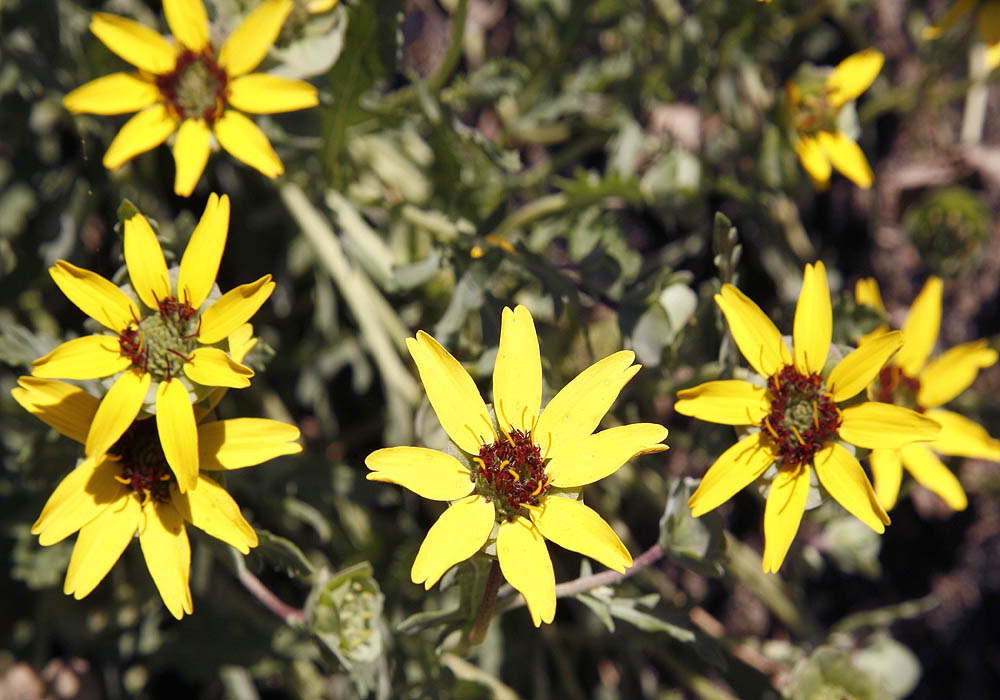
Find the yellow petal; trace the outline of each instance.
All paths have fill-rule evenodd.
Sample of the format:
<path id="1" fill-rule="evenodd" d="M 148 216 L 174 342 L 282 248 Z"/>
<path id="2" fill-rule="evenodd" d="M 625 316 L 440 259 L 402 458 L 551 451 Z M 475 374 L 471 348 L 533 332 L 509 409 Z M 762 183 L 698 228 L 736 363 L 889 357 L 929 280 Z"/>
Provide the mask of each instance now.
<path id="1" fill-rule="evenodd" d="M 134 157 L 156 147 L 165 141 L 176 129 L 177 123 L 163 104 L 155 104 L 134 115 L 120 130 L 110 145 L 103 159 L 103 165 L 110 170 L 116 170 Z"/>
<path id="2" fill-rule="evenodd" d="M 201 424 L 198 429 L 199 464 L 202 469 L 208 470 L 237 469 L 256 465 L 279 456 L 300 453 L 303 447 L 296 442 L 301 434 L 296 426 L 270 419 L 256 418 L 237 418 Z"/>
<path id="3" fill-rule="evenodd" d="M 1000 64 L 1000 4 L 990 1 L 983 2 L 977 14 L 976 24 L 980 35 L 987 48 L 986 65 L 991 71 Z"/>
<path id="4" fill-rule="evenodd" d="M 59 378 L 81 380 L 107 377 L 127 369 L 132 363 L 131 359 L 121 354 L 118 338 L 106 335 L 89 335 L 70 340 L 57 347 L 45 356 L 33 362 L 33 375 L 42 378 Z"/>
<path id="5" fill-rule="evenodd" d="M 495 524 L 495 507 L 480 495 L 470 495 L 452 504 L 438 519 L 428 532 L 411 567 L 411 580 L 430 589 L 441 577 L 452 566 L 474 555 L 485 543 Z"/>
<path id="6" fill-rule="evenodd" d="M 494 443 L 495 436 L 487 409 L 472 378 L 455 358 L 442 347 L 434 338 L 422 331 L 418 331 L 415 338 L 407 338 L 406 344 L 415 363 L 429 401 L 446 433 L 459 448 L 472 455 L 478 455 L 481 445 Z"/>
<path id="7" fill-rule="evenodd" d="M 958 479 L 941 461 L 932 451 L 922 444 L 912 444 L 901 449 L 902 463 L 915 479 L 919 483 L 939 496 L 952 509 L 958 511 L 964 510 L 968 505 L 967 497 Z"/>
<path id="8" fill-rule="evenodd" d="M 878 282 L 873 278 L 858 279 L 855 288 L 855 299 L 858 304 L 871 307 L 883 313 L 887 313 L 881 296 Z"/>
<path id="9" fill-rule="evenodd" d="M 176 63 L 176 51 L 169 41 L 153 30 L 131 19 L 105 13 L 95 13 L 90 24 L 90 29 L 109 49 L 128 62 L 146 72 L 158 75 L 163 75 L 174 70 Z"/>
<path id="10" fill-rule="evenodd" d="M 874 175 L 864 153 L 855 141 L 842 132 L 821 131 L 817 135 L 818 142 L 834 167 L 858 186 L 862 188 L 870 188 L 873 182 Z"/>
<path id="11" fill-rule="evenodd" d="M 738 492 L 761 476 L 775 460 L 775 456 L 768 442 L 763 439 L 763 433 L 758 432 L 750 435 L 726 450 L 707 471 L 694 494 L 690 498 L 688 503 L 694 517 L 698 517 L 712 510 L 728 500 Z"/>
<path id="12" fill-rule="evenodd" d="M 184 492 L 195 486 L 199 470 L 198 453 L 198 434 L 188 391 L 179 379 L 173 378 L 167 381 L 161 381 L 158 386 L 156 402 L 156 417 L 158 433 L 165 457 L 177 481 L 180 491 Z"/>
<path id="13" fill-rule="evenodd" d="M 418 447 L 394 447 L 379 449 L 367 456 L 365 464 L 372 471 L 367 476 L 367 480 L 393 483 L 402 486 L 427 499 L 453 501 L 470 495 L 474 486 L 473 474 L 453 456 L 435 450 Z"/>
<path id="14" fill-rule="evenodd" d="M 64 584 L 64 593 L 81 599 L 90 593 L 112 568 L 136 533 L 142 516 L 138 500 L 132 497 L 126 497 L 113 507 L 105 508 L 100 515 L 82 527 L 75 544 Z"/>
<path id="15" fill-rule="evenodd" d="M 634 562 L 627 549 L 615 532 L 596 512 L 579 501 L 563 497 L 546 497 L 539 508 L 531 511 L 532 519 L 538 529 L 543 536 L 564 548 L 587 556 L 622 574 Z"/>
<path id="16" fill-rule="evenodd" d="M 883 533 L 890 520 L 878 498 L 859 462 L 840 443 L 831 443 L 820 449 L 814 456 L 814 463 L 820 482 L 829 494 L 849 512 L 878 533 Z"/>
<path id="17" fill-rule="evenodd" d="M 151 375 L 136 369 L 125 371 L 115 382 L 101 401 L 86 438 L 85 452 L 88 457 L 98 458 L 104 455 L 117 441 L 132 423 L 140 411 L 151 381 Z"/>
<path id="18" fill-rule="evenodd" d="M 542 391 L 542 378 L 539 346 L 532 317 L 526 307 L 518 305 L 514 310 L 504 308 L 502 316 L 502 326 L 498 351 L 493 376 L 494 407 L 499 424 L 508 432 L 514 429 L 529 433 L 535 425 L 539 415 Z"/>
<path id="19" fill-rule="evenodd" d="M 213 480 L 205 476 L 199 475 L 196 486 L 183 494 L 172 490 L 172 502 L 184 519 L 208 534 L 229 544 L 244 554 L 249 553 L 250 548 L 257 546 L 259 540 L 254 528 L 246 521 L 237 503 L 226 490 Z"/>
<path id="20" fill-rule="evenodd" d="M 159 309 L 159 302 L 173 295 L 172 288 L 163 252 L 154 232 L 147 219 L 139 212 L 124 222 L 124 253 L 129 275 L 136 293 L 146 306 L 154 310 Z"/>
<path id="21" fill-rule="evenodd" d="M 167 608 L 175 618 L 181 619 L 185 613 L 190 614 L 193 609 L 190 590 L 188 583 L 190 570 L 190 546 L 183 519 L 171 503 L 159 503 L 150 498 L 143 508 L 144 524 L 140 533 L 140 544 L 147 566 L 155 584 Z"/>
<path id="22" fill-rule="evenodd" d="M 231 79 L 249 72 L 259 65 L 276 39 L 286 18 L 293 8 L 293 0 L 268 0 L 261 4 L 244 20 L 223 45 L 219 55 L 219 63 L 226 71 Z"/>
<path id="23" fill-rule="evenodd" d="M 830 161 L 816 137 L 802 135 L 796 143 L 795 150 L 803 166 L 818 188 L 823 189 L 828 185 L 832 171 Z"/>
<path id="24" fill-rule="evenodd" d="M 979 340 L 953 347 L 937 358 L 928 363 L 919 377 L 920 385 L 917 400 L 920 406 L 931 408 L 945 404 L 955 398 L 972 384 L 981 369 L 994 365 L 998 360 L 998 353 L 988 346 L 987 340 Z"/>
<path id="25" fill-rule="evenodd" d="M 174 37 L 182 46 L 196 53 L 200 53 L 210 46 L 209 25 L 207 14 L 202 0 L 164 0 L 163 5 L 167 22 Z"/>
<path id="26" fill-rule="evenodd" d="M 827 383 L 830 394 L 835 402 L 845 401 L 855 396 L 873 382 L 885 364 L 902 345 L 903 341 L 902 332 L 892 331 L 861 342 L 858 348 L 842 359 L 830 373 Z"/>
<path id="27" fill-rule="evenodd" d="M 769 377 L 779 371 L 784 366 L 792 364 L 792 356 L 784 342 L 778 329 L 756 304 L 733 285 L 725 284 L 719 294 L 715 295 L 715 300 L 725 315 L 734 339 L 742 354 L 757 373 L 764 377 Z"/>
<path id="28" fill-rule="evenodd" d="M 250 377 L 254 376 L 254 370 L 232 360 L 226 352 L 218 348 L 212 347 L 199 347 L 191 355 L 191 360 L 184 365 L 184 371 L 188 378 L 199 385 L 214 387 L 221 386 L 233 388 L 245 388 L 251 386 Z"/>
<path id="29" fill-rule="evenodd" d="M 128 73 L 120 72 L 98 78 L 79 87 L 67 94 L 63 99 L 63 104 L 66 109 L 75 114 L 88 114 L 111 115 L 135 112 L 145 108 L 160 100 L 161 94 L 155 83 L 142 77 L 141 73 Z"/>
<path id="30" fill-rule="evenodd" d="M 911 377 L 919 376 L 937 341 L 940 328 L 942 309 L 942 282 L 940 278 L 930 277 L 914 301 L 902 329 L 903 337 L 903 346 L 895 357 L 895 363 L 903 372 Z"/>
<path id="31" fill-rule="evenodd" d="M 271 114 L 298 110 L 318 105 L 318 96 L 316 88 L 307 82 L 263 73 L 240 76 L 229 83 L 228 103 L 240 111 L 258 114 Z"/>
<path id="32" fill-rule="evenodd" d="M 896 449 L 876 449 L 871 452 L 869 459 L 874 479 L 874 486 L 877 498 L 886 510 L 891 510 L 895 505 L 897 501 L 902 479 L 902 464 L 900 450 Z"/>
<path id="33" fill-rule="evenodd" d="M 926 445 L 942 454 L 1000 461 L 1000 441 L 995 439 L 979 424 L 957 413 L 941 409 L 928 410 L 925 415 L 941 425 L 941 431 L 937 438 Z"/>
<path id="34" fill-rule="evenodd" d="M 758 425 L 768 413 L 770 406 L 767 396 L 767 390 L 742 380 L 720 380 L 704 383 L 692 388 L 679 391 L 674 407 L 678 413 L 711 422 L 729 425 Z"/>
<path id="35" fill-rule="evenodd" d="M 118 501 L 129 496 L 126 487 L 114 479 L 119 467 L 116 461 L 105 459 L 98 461 L 86 459 L 63 479 L 49 498 L 31 530 L 32 534 L 40 535 L 39 544 L 46 546 L 54 544 L 74 533 L 98 516 L 108 507 L 115 507 Z"/>
<path id="36" fill-rule="evenodd" d="M 553 485 L 562 488 L 572 488 L 592 483 L 613 473 L 629 460 L 638 455 L 666 450 L 668 446 L 660 444 L 667 436 L 668 430 L 661 425 L 648 423 L 637 423 L 612 428 L 580 438 L 563 447 L 547 464 L 546 473 L 551 476 Z"/>
<path id="37" fill-rule="evenodd" d="M 283 165 L 266 136 L 251 120 L 241 113 L 234 110 L 226 110 L 223 115 L 216 123 L 214 128 L 216 136 L 221 146 L 233 157 L 254 168 L 270 178 L 274 178 L 284 172 Z"/>
<path id="38" fill-rule="evenodd" d="M 247 355 L 256 345 L 259 339 L 253 336 L 253 326 L 248 323 L 242 325 L 230 334 L 227 339 L 230 356 L 236 361 L 242 363 Z"/>
<path id="39" fill-rule="evenodd" d="M 795 367 L 804 374 L 820 373 L 825 366 L 832 335 L 832 309 L 829 289 L 825 267 L 821 260 L 813 265 L 806 264 L 803 280 L 803 286 L 797 303 L 794 322 L 793 339 Z"/>
<path id="40" fill-rule="evenodd" d="M 849 101 L 857 99 L 874 81 L 884 65 L 884 55 L 876 49 L 871 48 L 853 54 L 842 61 L 827 78 L 826 87 L 830 103 L 835 107 L 840 107 Z"/>
<path id="41" fill-rule="evenodd" d="M 19 386 L 12 391 L 12 395 L 22 407 L 64 435 L 82 444 L 84 443 L 92 421 L 97 411 L 100 401 L 81 388 L 64 382 L 27 376 L 18 378 Z"/>
<path id="42" fill-rule="evenodd" d="M 268 274 L 252 283 L 244 284 L 227 292 L 202 314 L 198 338 L 201 343 L 210 345 L 226 339 L 228 335 L 247 322 L 270 296 L 275 288 L 275 283 L 271 281 L 271 275 Z"/>
<path id="43" fill-rule="evenodd" d="M 184 120 L 179 127 L 177 137 L 173 147 L 173 154 L 175 162 L 175 179 L 174 188 L 175 194 L 185 197 L 190 196 L 201 177 L 208 161 L 211 150 L 210 140 L 211 132 L 204 119 L 189 119 Z"/>
<path id="44" fill-rule="evenodd" d="M 630 351 L 619 351 L 597 362 L 584 370 L 559 391 L 548 404 L 537 422 L 534 434 L 536 443 L 541 447 L 543 456 L 555 460 L 561 450 L 570 449 L 579 441 L 592 433 L 617 398 L 625 384 L 639 371 L 641 365 L 633 365 L 634 353 Z"/>
<path id="45" fill-rule="evenodd" d="M 912 410 L 891 404 L 870 401 L 841 410 L 842 423 L 838 431 L 840 438 L 854 445 L 871 449 L 880 448 L 898 448 L 915 441 L 925 441 L 935 439 L 940 431 L 939 425 L 934 421 Z"/>
<path id="46" fill-rule="evenodd" d="M 66 297 L 86 314 L 114 332 L 119 333 L 140 317 L 138 306 L 123 292 L 111 282 L 96 274 L 60 259 L 49 271 L 51 277 Z"/>
<path id="47" fill-rule="evenodd" d="M 764 573 L 777 573 L 780 568 L 795 537 L 804 512 L 809 490 L 809 468 L 805 464 L 798 467 L 780 469 L 771 486 L 767 499 L 764 518 L 765 548 L 762 563 Z"/>
<path id="48" fill-rule="evenodd" d="M 949 9 L 936 25 L 929 26 L 924 29 L 923 34 L 923 39 L 935 39 L 952 26 L 962 17 L 969 13 L 979 2 L 979 0 L 958 0 L 952 3 Z"/>
<path id="49" fill-rule="evenodd" d="M 219 196 L 212 192 L 209 198 L 202 216 L 189 241 L 181 261 L 178 283 L 178 294 L 180 299 L 186 301 L 195 309 L 199 309 L 209 294 L 216 278 L 226 242 L 230 215 L 230 201 L 228 195 Z M 217 340 L 204 342 L 217 342 L 226 336 L 221 334 Z"/>
<path id="50" fill-rule="evenodd" d="M 554 617 L 556 603 L 554 571 L 544 538 L 530 521 L 518 516 L 513 522 L 505 521 L 500 523 L 497 539 L 497 555 L 502 573 L 508 582 L 523 595 L 535 626 L 539 627 L 542 622 L 551 623 Z"/>

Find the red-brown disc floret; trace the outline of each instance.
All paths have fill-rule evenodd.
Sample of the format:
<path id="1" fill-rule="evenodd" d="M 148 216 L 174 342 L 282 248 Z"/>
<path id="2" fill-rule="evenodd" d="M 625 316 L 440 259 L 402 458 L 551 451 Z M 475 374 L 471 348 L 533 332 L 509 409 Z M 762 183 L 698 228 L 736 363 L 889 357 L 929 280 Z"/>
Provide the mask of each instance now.
<path id="1" fill-rule="evenodd" d="M 228 97 L 228 85 L 229 77 L 225 69 L 218 64 L 213 50 L 210 48 L 203 52 L 199 53 L 186 49 L 177 57 L 174 71 L 156 78 L 156 84 L 171 109 L 180 120 L 202 118 L 211 125 L 221 116 Z"/>
<path id="2" fill-rule="evenodd" d="M 823 378 L 817 373 L 803 374 L 793 365 L 787 365 L 779 372 L 769 378 L 767 387 L 771 410 L 761 423 L 761 429 L 771 443 L 782 466 L 797 466 L 811 462 L 816 452 L 835 436 L 841 424 L 841 415 L 830 395 L 825 392 Z"/>
<path id="3" fill-rule="evenodd" d="M 920 380 L 909 376 L 893 363 L 882 368 L 875 383 L 872 393 L 873 399 L 877 401 L 899 405 L 924 413 L 927 409 L 918 403 L 917 399 L 921 386 Z"/>
<path id="4" fill-rule="evenodd" d="M 542 497 L 550 490 L 551 478 L 545 473 L 545 464 L 539 448 L 533 441 L 531 434 L 516 429 L 491 444 L 481 446 L 478 458 L 474 458 L 478 468 L 472 478 L 477 484 L 477 490 L 495 505 L 498 519 L 513 520 L 521 511 L 524 506 L 538 506 Z"/>
<path id="5" fill-rule="evenodd" d="M 154 419 L 136 420 L 109 451 L 109 455 L 118 462 L 119 472 L 115 477 L 117 481 L 131 488 L 144 505 L 150 498 L 163 504 L 171 499 L 170 486 L 174 478 L 166 459 L 158 435 Z"/>

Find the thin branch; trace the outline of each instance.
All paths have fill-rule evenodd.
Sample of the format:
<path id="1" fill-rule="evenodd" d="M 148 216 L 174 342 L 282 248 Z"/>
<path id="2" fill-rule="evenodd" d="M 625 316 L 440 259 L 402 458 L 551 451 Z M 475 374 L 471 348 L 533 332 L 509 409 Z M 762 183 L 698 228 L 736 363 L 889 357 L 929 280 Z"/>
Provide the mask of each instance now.
<path id="1" fill-rule="evenodd" d="M 241 558 L 236 558 L 237 576 L 240 582 L 262 605 L 289 624 L 293 625 L 302 623 L 304 619 L 304 611 L 284 603 L 262 582 L 248 569 Z"/>

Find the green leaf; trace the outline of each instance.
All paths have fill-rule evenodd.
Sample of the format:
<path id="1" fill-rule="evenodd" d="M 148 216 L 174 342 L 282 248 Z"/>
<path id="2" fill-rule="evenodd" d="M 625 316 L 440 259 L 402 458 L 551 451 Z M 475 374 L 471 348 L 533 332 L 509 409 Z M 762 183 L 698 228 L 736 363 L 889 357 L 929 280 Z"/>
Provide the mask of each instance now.
<path id="1" fill-rule="evenodd" d="M 248 564 L 253 568 L 258 568 L 265 564 L 275 569 L 282 570 L 286 575 L 302 578 L 314 574 L 314 568 L 299 547 L 289 540 L 262 529 L 257 529 L 259 544 L 248 556 Z"/>
<path id="2" fill-rule="evenodd" d="M 697 487 L 698 480 L 688 477 L 682 477 L 673 482 L 660 523 L 660 545 L 669 556 L 682 565 L 704 576 L 721 576 L 723 571 L 720 561 L 725 548 L 725 539 L 720 516 L 715 510 L 695 519 L 687 502 L 693 490 Z"/>

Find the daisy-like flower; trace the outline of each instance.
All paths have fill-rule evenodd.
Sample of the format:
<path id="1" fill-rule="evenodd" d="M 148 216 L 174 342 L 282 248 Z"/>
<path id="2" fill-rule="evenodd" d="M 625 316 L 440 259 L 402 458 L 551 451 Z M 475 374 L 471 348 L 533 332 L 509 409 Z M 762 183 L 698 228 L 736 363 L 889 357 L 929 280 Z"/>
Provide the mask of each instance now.
<path id="1" fill-rule="evenodd" d="M 873 184 L 873 172 L 863 152 L 850 133 L 852 128 L 843 123 L 843 116 L 853 116 L 853 112 L 844 112 L 845 105 L 855 100 L 874 82 L 884 63 L 884 55 L 876 49 L 868 49 L 849 56 L 834 68 L 804 70 L 787 85 L 797 138 L 795 149 L 802 164 L 818 188 L 827 188 L 834 167 L 859 187 L 868 188 Z"/>
<path id="2" fill-rule="evenodd" d="M 793 334 L 794 352 L 789 350 L 778 329 L 753 301 L 729 283 L 714 297 L 726 317 L 735 342 L 751 367 L 764 379 L 765 387 L 743 380 L 715 380 L 679 392 L 675 408 L 679 413 L 712 422 L 757 429 L 722 454 L 710 468 L 688 503 L 696 517 L 716 508 L 776 465 L 778 470 L 770 485 L 764 516 L 765 549 L 762 562 L 765 573 L 779 571 L 805 511 L 813 469 L 823 488 L 849 512 L 880 534 L 890 521 L 859 462 L 842 442 L 865 448 L 898 448 L 915 441 L 932 439 L 940 429 L 936 423 L 907 408 L 868 400 L 843 406 L 867 387 L 903 342 L 900 332 L 888 333 L 848 354 L 828 372 L 826 368 L 832 336 L 832 311 L 826 272 L 822 261 L 805 267 L 803 286 L 796 307 Z"/>
<path id="3" fill-rule="evenodd" d="M 940 434 L 932 442 L 911 444 L 898 448 L 874 449 L 870 456 L 876 494 L 886 509 L 891 509 L 897 501 L 904 467 L 921 484 L 936 494 L 954 510 L 963 510 L 967 505 L 967 497 L 959 481 L 936 455 L 960 456 L 1000 461 L 1000 441 L 993 439 L 982 426 L 960 414 L 941 408 L 971 385 L 980 370 L 996 364 L 999 355 L 984 340 L 972 341 L 952 348 L 934 359 L 929 359 L 938 339 L 942 310 L 942 281 L 936 277 L 930 277 L 916 298 L 902 328 L 903 344 L 899 351 L 882 369 L 868 388 L 868 395 L 875 400 L 913 408 L 941 425 Z M 858 282 L 854 290 L 857 302 L 886 313 L 877 282 L 869 277 Z M 861 346 L 890 332 L 888 326 L 883 326 L 861 340 Z"/>
<path id="4" fill-rule="evenodd" d="M 148 568 L 167 608 L 178 619 L 194 610 L 189 586 L 190 550 L 185 521 L 245 553 L 258 544 L 258 536 L 228 492 L 210 477 L 198 473 L 194 484 L 182 493 L 166 459 L 152 419 L 134 420 L 104 455 L 84 458 L 58 485 L 31 529 L 43 546 L 52 545 L 79 531 L 65 580 L 64 592 L 79 600 L 89 594 L 108 573 L 136 534 Z M 208 470 L 232 470 L 256 465 L 278 456 L 301 452 L 297 427 L 269 419 L 241 418 L 204 422 L 197 427 L 201 468 Z M 82 389 L 64 382 L 27 376 L 21 378 L 12 395 L 28 411 L 71 439 L 84 444 L 100 410 L 99 400 Z"/>
<path id="5" fill-rule="evenodd" d="M 227 236 L 229 217 L 229 197 L 212 195 L 176 272 L 168 271 L 162 250 L 148 221 L 137 212 L 124 223 L 124 252 L 132 288 L 121 289 L 99 275 L 60 260 L 49 270 L 54 282 L 75 305 L 110 331 L 70 340 L 34 362 L 32 374 L 37 377 L 82 380 L 118 376 L 102 400 L 85 441 L 87 457 L 98 460 L 120 439 L 144 406 L 156 413 L 156 425 L 166 458 L 182 492 L 195 486 L 199 469 L 199 447 L 192 401 L 202 401 L 217 387 L 247 388 L 254 371 L 240 363 L 251 339 L 240 330 L 275 289 L 270 274 L 218 297 L 213 287 Z M 243 348 L 235 360 L 234 342 Z"/>
<path id="6" fill-rule="evenodd" d="M 173 42 L 132 19 L 96 12 L 89 28 L 112 51 L 137 68 L 137 72 L 120 72 L 94 80 L 65 95 L 64 106 L 72 112 L 108 115 L 139 112 L 122 127 L 103 158 L 103 165 L 113 171 L 139 154 L 155 148 L 176 132 L 173 148 L 176 169 L 175 192 L 182 196 L 190 195 L 205 169 L 214 138 L 229 154 L 273 179 L 285 171 L 265 134 L 243 113 L 268 114 L 304 109 L 319 104 L 316 89 L 306 82 L 252 71 L 262 62 L 294 5 L 293 0 L 266 0 L 244 20 L 218 51 L 213 47 L 207 14 L 202 0 L 164 0 L 165 17 L 173 35 Z"/>
<path id="7" fill-rule="evenodd" d="M 987 47 L 987 67 L 991 70 L 1000 65 L 1000 3 L 995 0 L 957 0 L 939 21 L 936 25 L 928 26 L 923 33 L 923 38 L 931 40 L 936 39 L 949 29 L 965 16 L 975 11 L 977 28 L 980 36 Z"/>
<path id="8" fill-rule="evenodd" d="M 432 337 L 422 331 L 406 341 L 434 411 L 456 449 L 449 453 L 418 447 L 383 448 L 367 456 L 368 480 L 396 483 L 428 499 L 452 502 L 425 537 L 411 569 L 411 580 L 430 589 L 448 569 L 494 543 L 502 576 L 524 596 L 535 626 L 553 621 L 556 605 L 555 578 L 545 539 L 594 559 L 621 573 L 632 564 L 632 557 L 610 526 L 579 499 L 579 488 L 611 474 L 636 455 L 665 450 L 666 427 L 642 422 L 593 432 L 626 383 L 640 370 L 631 351 L 620 351 L 590 366 L 556 394 L 541 413 L 542 382 L 540 353 L 532 317 L 524 306 L 503 310 L 500 344 L 493 375 L 495 421 L 469 373 Z"/>

